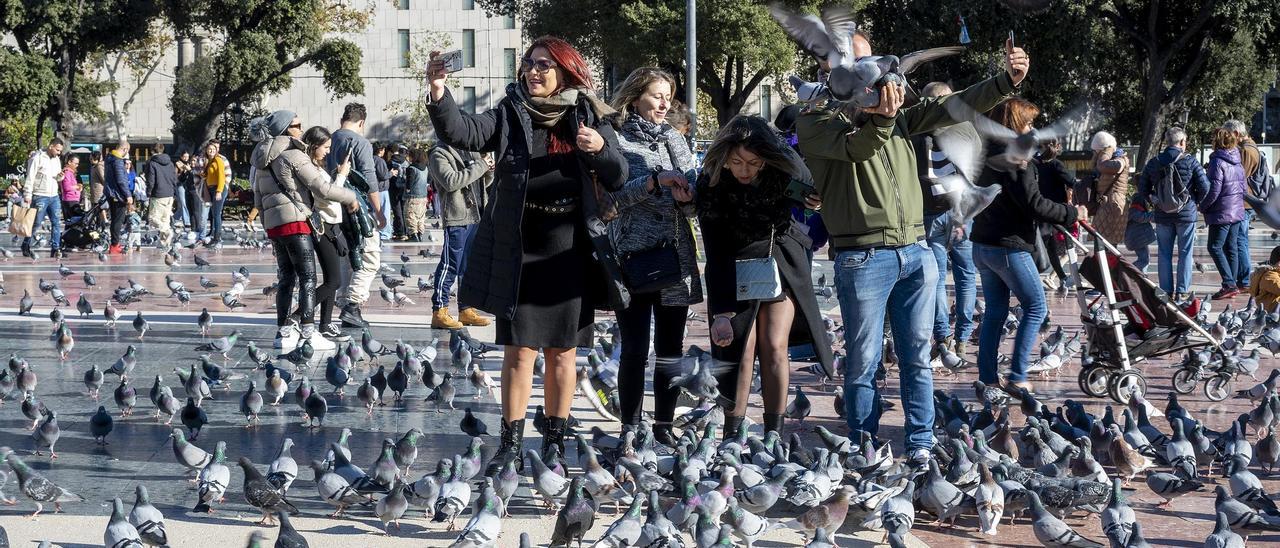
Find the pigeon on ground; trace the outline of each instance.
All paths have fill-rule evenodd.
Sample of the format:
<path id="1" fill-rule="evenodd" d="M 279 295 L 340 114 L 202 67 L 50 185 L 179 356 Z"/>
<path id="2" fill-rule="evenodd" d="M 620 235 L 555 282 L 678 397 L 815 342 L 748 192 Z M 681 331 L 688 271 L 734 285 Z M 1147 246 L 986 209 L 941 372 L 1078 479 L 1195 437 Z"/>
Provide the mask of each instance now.
<path id="1" fill-rule="evenodd" d="M 585 490 L 582 478 L 574 478 L 568 488 L 568 497 L 565 504 L 559 511 L 552 535 L 550 547 L 568 547 L 575 541 L 580 544 L 583 537 L 593 526 L 597 509 L 594 501 Z"/>
<path id="2" fill-rule="evenodd" d="M 89 430 L 95 441 L 100 445 L 107 445 L 106 436 L 109 435 L 113 428 L 113 420 L 106 410 L 104 406 L 100 406 L 95 414 L 90 417 L 89 426 Z"/>
<path id="3" fill-rule="evenodd" d="M 289 511 L 281 509 L 276 512 L 280 522 L 280 529 L 275 546 L 275 548 L 309 548 L 309 545 L 305 538 L 301 535 L 291 523 Z"/>
<path id="4" fill-rule="evenodd" d="M 122 501 L 117 496 L 113 501 L 113 510 L 104 534 L 104 546 L 112 548 L 142 548 L 143 544 L 138 530 L 127 520 Z"/>
<path id="5" fill-rule="evenodd" d="M 374 515 L 382 522 L 384 534 L 389 534 L 389 527 L 393 524 L 399 529 L 399 520 L 408 509 L 408 501 L 404 493 L 405 483 L 396 480 L 388 495 L 378 500 L 375 506 Z"/>
<path id="6" fill-rule="evenodd" d="M 247 457 L 241 457 L 238 462 L 244 473 L 243 490 L 244 497 L 247 503 L 261 511 L 264 519 L 258 523 L 263 524 L 274 519 L 274 514 L 282 510 L 288 510 L 294 513 L 299 511 L 284 496 L 283 492 L 268 482 Z"/>
<path id="7" fill-rule="evenodd" d="M 211 462 L 213 461 L 213 456 L 207 452 L 191 443 L 188 442 L 182 430 L 178 428 L 174 428 L 171 434 L 173 441 L 173 450 L 176 460 L 190 471 L 197 473 Z"/>
<path id="8" fill-rule="evenodd" d="M 53 410 L 46 410 L 44 419 L 36 429 L 32 433 L 32 437 L 36 447 L 35 455 L 40 456 L 42 448 L 48 448 L 52 459 L 58 459 L 55 446 L 61 435 L 61 429 L 57 421 L 56 414 Z"/>
<path id="9" fill-rule="evenodd" d="M 162 547 L 167 546 L 169 542 L 165 528 L 164 516 L 150 501 L 147 488 L 143 485 L 138 485 L 135 489 L 136 496 L 134 505 L 128 516 L 128 522 L 135 527 L 143 543 L 152 546 Z"/>
<path id="10" fill-rule="evenodd" d="M 146 332 L 149 328 L 149 323 L 143 316 L 142 311 L 138 311 L 132 323 L 133 327 L 138 334 L 138 339 L 142 340 Z"/>
<path id="11" fill-rule="evenodd" d="M 1102 548 L 1103 545 L 1080 535 L 1064 522 L 1046 510 L 1042 503 L 1038 494 L 1034 491 L 1027 491 L 1026 495 L 1029 499 L 1034 536 L 1044 545 L 1048 546 L 1070 548 Z"/>
<path id="12" fill-rule="evenodd" d="M 1216 512 L 1216 518 L 1215 527 L 1213 531 L 1206 539 L 1204 544 L 1205 548 L 1245 548 L 1245 543 L 1243 538 L 1232 530 L 1225 513 L 1220 512 Z"/>
<path id="13" fill-rule="evenodd" d="M 282 442 L 276 457 L 270 465 L 266 478 L 269 483 L 283 494 L 287 493 L 298 473 L 298 465 L 291 455 L 291 450 L 294 444 L 291 438 L 286 437 Z"/>
<path id="14" fill-rule="evenodd" d="M 83 498 L 58 486 L 44 476 L 32 469 L 8 447 L 0 447 L 0 455 L 5 455 L 5 460 L 18 477 L 19 490 L 36 504 L 36 510 L 30 517 L 35 518 L 43 509 L 43 503 L 53 502 L 56 512 L 61 512 L 61 502 L 84 502 Z"/>

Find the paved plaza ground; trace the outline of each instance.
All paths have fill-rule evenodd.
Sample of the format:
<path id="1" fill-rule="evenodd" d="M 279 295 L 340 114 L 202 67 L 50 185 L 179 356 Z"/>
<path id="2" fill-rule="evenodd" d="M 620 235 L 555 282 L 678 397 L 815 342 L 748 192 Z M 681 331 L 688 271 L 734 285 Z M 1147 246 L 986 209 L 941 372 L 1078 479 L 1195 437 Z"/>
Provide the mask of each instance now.
<path id="1" fill-rule="evenodd" d="M 268 350 L 275 330 L 271 300 L 260 292 L 275 279 L 274 261 L 269 251 L 234 247 L 194 251 L 212 264 L 201 271 L 192 266 L 191 251 L 184 251 L 183 266 L 172 270 L 163 264 L 161 251 L 150 249 L 101 262 L 90 253 L 75 253 L 62 262 L 76 273 L 59 283 L 73 304 L 82 292 L 91 300 L 96 314 L 82 320 L 64 306 L 76 343 L 68 361 L 60 362 L 50 339 L 52 300 L 36 290 L 38 279 L 58 280 L 57 262 L 47 258 L 34 263 L 19 257 L 6 235 L 0 243 L 15 251 L 15 257 L 0 264 L 6 296 L 0 297 L 0 358 L 15 352 L 30 362 L 39 376 L 38 399 L 56 412 L 63 431 L 56 461 L 29 453 L 35 448 L 16 400 L 0 405 L 0 444 L 14 448 L 31 466 L 88 501 L 64 505 L 65 514 L 26 519 L 32 508 L 12 480 L 2 488 L 7 496 L 18 496 L 18 506 L 0 506 L 0 521 L 17 547 L 48 539 L 56 546 L 99 546 L 112 498 L 119 495 L 130 507 L 136 483 L 148 485 L 154 504 L 165 513 L 176 546 L 241 546 L 259 515 L 242 500 L 240 471 L 234 469 L 226 503 L 215 515 L 189 514 L 195 499 L 167 442 L 170 430 L 151 416 L 154 410 L 146 395 L 158 373 L 179 397 L 183 393 L 173 368 L 187 369 L 201 355 L 195 317 L 206 306 L 214 316 L 213 337 L 238 329 L 245 332 L 227 364 L 235 374 L 248 376 L 204 404 L 211 421 L 195 444 L 210 450 L 218 440 L 227 442 L 229 461 L 245 455 L 265 470 L 286 435 L 294 441 L 293 455 L 303 469 L 289 493 L 304 515 L 294 523 L 317 546 L 443 546 L 455 536 L 412 509 L 390 540 L 380 536 L 380 523 L 366 512 L 347 519 L 323 518 L 332 509 L 317 499 L 306 462 L 320 458 L 344 426 L 355 432 L 350 441 L 354 463 L 369 468 L 384 437 L 396 438 L 413 426 L 426 432 L 411 478 L 434 469 L 437 460 L 462 452 L 469 440 L 457 427 L 464 407 L 470 407 L 496 433 L 499 429 L 499 404 L 490 397 L 473 399 L 471 385 L 460 380 L 455 412 L 436 413 L 424 387 L 415 379 L 402 404 L 388 404 L 368 418 L 350 387 L 344 400 L 330 394 L 323 378 L 323 354 L 312 359 L 320 364 L 309 377 L 326 392 L 330 412 L 322 428 L 305 428 L 291 390 L 280 406 L 265 410 L 260 427 L 246 430 L 238 401 L 249 379 L 263 380 L 246 357 L 246 340 Z M 417 255 L 421 248 L 439 252 L 438 244 L 396 244 L 384 249 L 384 261 L 399 268 L 401 253 L 410 256 L 407 292 L 417 304 L 396 308 L 374 295 L 366 310 L 375 337 L 388 345 L 401 338 L 419 348 L 438 338 L 443 363 L 447 364 L 447 333 L 429 329 L 430 295 L 413 290 L 418 275 L 429 280 L 436 260 Z M 1158 546 L 1199 546 L 1212 529 L 1212 487 L 1226 480 L 1213 476 L 1203 492 L 1180 498 L 1167 511 L 1152 508 L 1159 500 L 1138 480 L 1127 494 L 1149 542 Z M 139 402 L 133 417 L 121 418 L 110 396 L 117 380 L 108 375 L 101 400 L 116 420 L 109 446 L 97 446 L 87 432 L 87 420 L 99 405 L 86 397 L 81 375 L 92 365 L 108 369 L 130 343 L 138 346 L 138 367 L 132 376 Z M 1028 521 L 1002 525 L 999 538 L 986 538 L 976 532 L 976 519 L 969 515 L 952 527 L 932 525 L 919 517 L 913 533 L 920 543 L 936 546 L 1036 546 Z M 499 546 L 515 546 L 519 532 L 529 532 L 536 543 L 547 541 L 556 517 L 532 503 L 526 486 L 515 495 Z M 1086 397 L 1076 385 L 1077 359 L 1051 378 L 1036 381 L 1042 401 L 1052 406 L 1074 398 L 1100 416 L 1106 401 Z M 1237 398 L 1212 404 L 1198 391 L 1179 400 L 1210 429 L 1223 430 L 1250 404 Z M 804 386 L 816 406 L 806 425 L 823 425 L 840 434 L 849 431 L 832 409 L 832 390 L 807 373 L 794 372 L 791 382 Z M 114 330 L 106 328 L 100 312 L 112 289 L 132 278 L 157 294 L 121 309 L 122 320 Z M 252 273 L 244 308 L 232 314 L 223 307 L 216 293 L 231 285 L 231 272 L 243 265 Z M 1150 399 L 1162 408 L 1170 388 L 1168 359 L 1145 363 Z M 1052 321 L 1070 331 L 1081 326 L 1074 299 L 1050 296 Z M 971 402 L 975 369 L 954 376 L 936 375 L 935 386 Z M 902 415 L 899 407 L 885 414 L 880 436 L 895 443 L 895 454 L 900 454 Z M 194 292 L 190 307 L 183 308 L 164 290 L 166 273 L 182 281 Z M 1090 539 L 1105 540 L 1098 519 L 1075 517 L 1067 521 Z M 802 542 L 799 532 L 777 530 L 756 546 L 793 546 Z M 616 433 L 579 397 L 573 412 L 586 423 Z M 873 545 L 882 535 L 841 530 L 839 545 Z M 1265 258 L 1273 242 L 1270 232 L 1254 232 L 1253 258 Z M 128 322 L 141 309 L 152 328 L 140 342 Z M 37 304 L 31 316 L 18 316 L 15 309 L 24 289 L 30 290 Z M 686 344 L 706 345 L 706 323 L 692 321 Z M 1196 274 L 1196 292 L 1210 294 L 1217 282 L 1211 274 Z M 586 539 L 593 542 L 614 518 L 605 510 Z M 897 372 L 890 372 L 887 397 L 898 398 Z M 97 277 L 97 286 L 87 289 L 79 274 L 87 269 Z M 820 300 L 827 315 L 838 320 L 835 299 Z M 1280 543 L 1280 535 L 1252 536 L 1253 544 Z M 497 378 L 500 355 L 488 356 L 485 367 Z M 220 286 L 201 291 L 197 282 L 202 273 Z M 1262 377 L 1280 362 L 1267 356 L 1258 374 Z M 492 329 L 472 329 L 477 339 L 492 340 Z M 1280 481 L 1264 476 L 1269 492 L 1280 491 Z M 819 259 L 819 272 L 831 279 L 830 262 Z M 754 395 L 751 416 L 759 419 L 759 395 Z M 531 428 L 525 446 L 537 447 L 538 438 Z M 374 371 L 358 368 L 352 375 L 358 381 Z M 495 437 L 485 449 L 486 460 L 498 442 Z M 1198 259 L 1213 269 L 1200 247 Z M 976 341 L 967 359 L 975 359 Z M 799 427 L 788 422 L 787 434 Z"/>

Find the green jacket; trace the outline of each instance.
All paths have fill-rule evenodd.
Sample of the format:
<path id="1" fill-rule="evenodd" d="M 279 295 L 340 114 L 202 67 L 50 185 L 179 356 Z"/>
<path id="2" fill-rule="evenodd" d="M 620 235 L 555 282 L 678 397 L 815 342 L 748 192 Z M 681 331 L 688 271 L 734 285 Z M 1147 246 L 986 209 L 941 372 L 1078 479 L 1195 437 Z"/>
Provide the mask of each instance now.
<path id="1" fill-rule="evenodd" d="M 925 99 L 909 108 L 901 109 L 894 120 L 873 114 L 860 128 L 837 110 L 817 110 L 801 115 L 796 124 L 800 152 L 804 157 L 823 202 L 822 216 L 830 234 L 830 248 L 894 247 L 912 244 L 925 237 L 922 191 L 919 186 L 915 153 L 910 139 L 913 135 L 927 133 L 956 123 L 945 110 L 944 101 L 963 100 L 979 112 L 986 112 L 1001 102 L 1015 90 L 1012 81 L 1006 72 L 957 93 L 934 99 Z"/>

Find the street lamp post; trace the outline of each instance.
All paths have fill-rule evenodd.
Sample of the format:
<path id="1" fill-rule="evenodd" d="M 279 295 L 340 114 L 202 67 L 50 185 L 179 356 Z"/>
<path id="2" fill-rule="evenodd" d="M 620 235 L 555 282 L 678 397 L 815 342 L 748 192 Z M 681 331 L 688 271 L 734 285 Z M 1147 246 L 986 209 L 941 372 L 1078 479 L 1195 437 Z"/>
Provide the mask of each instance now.
<path id="1" fill-rule="evenodd" d="M 696 140 L 697 128 L 697 97 L 696 74 L 696 0 L 686 0 L 686 7 L 686 91 L 685 101 L 689 112 L 690 122 L 688 137 L 692 146 Z"/>

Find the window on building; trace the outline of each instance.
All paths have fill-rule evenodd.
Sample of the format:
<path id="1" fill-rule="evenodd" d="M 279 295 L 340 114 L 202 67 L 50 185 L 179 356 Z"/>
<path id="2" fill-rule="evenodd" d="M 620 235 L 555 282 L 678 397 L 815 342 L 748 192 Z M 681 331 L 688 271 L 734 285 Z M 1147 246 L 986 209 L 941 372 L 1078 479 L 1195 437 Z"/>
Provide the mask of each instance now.
<path id="1" fill-rule="evenodd" d="M 517 75 L 517 50 L 513 48 L 506 48 L 504 51 L 504 71 L 503 75 L 508 83 L 514 82 Z"/>
<path id="2" fill-rule="evenodd" d="M 773 120 L 772 99 L 772 90 L 770 85 L 761 85 L 760 106 L 760 115 L 767 120 Z"/>
<path id="3" fill-rule="evenodd" d="M 515 29 L 515 19 L 514 15 L 504 15 L 502 19 L 503 19 L 503 29 Z"/>
<path id="4" fill-rule="evenodd" d="M 475 30 L 465 28 L 462 32 L 462 46 L 464 67 L 469 68 L 476 67 L 475 54 L 476 45 L 475 40 Z"/>
<path id="5" fill-rule="evenodd" d="M 409 0 L 397 0 L 397 9 L 402 10 L 409 10 L 410 8 L 409 4 Z"/>
<path id="6" fill-rule="evenodd" d="M 475 10 L 475 5 L 474 0 L 463 0 L 463 9 L 468 10 Z"/>
<path id="7" fill-rule="evenodd" d="M 463 87 L 463 109 L 470 114 L 475 114 L 477 111 L 477 91 L 475 87 Z"/>
<path id="8" fill-rule="evenodd" d="M 406 68 L 410 67 L 411 49 L 411 35 L 409 30 L 401 28 L 398 32 L 398 45 L 400 57 L 398 65 L 402 68 Z"/>

